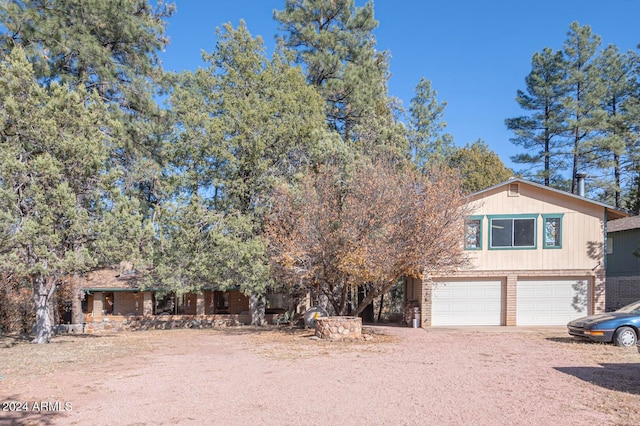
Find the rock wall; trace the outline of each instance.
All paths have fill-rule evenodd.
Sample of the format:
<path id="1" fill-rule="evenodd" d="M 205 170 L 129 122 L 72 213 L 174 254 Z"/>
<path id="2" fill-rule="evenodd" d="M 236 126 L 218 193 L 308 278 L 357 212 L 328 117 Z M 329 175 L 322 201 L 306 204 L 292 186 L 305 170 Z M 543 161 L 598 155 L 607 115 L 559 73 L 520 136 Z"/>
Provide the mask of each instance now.
<path id="1" fill-rule="evenodd" d="M 354 339 L 361 338 L 362 334 L 362 318 L 358 317 L 338 316 L 332 317 L 320 317 L 315 319 L 315 335 L 321 339 L 336 340 Z"/>

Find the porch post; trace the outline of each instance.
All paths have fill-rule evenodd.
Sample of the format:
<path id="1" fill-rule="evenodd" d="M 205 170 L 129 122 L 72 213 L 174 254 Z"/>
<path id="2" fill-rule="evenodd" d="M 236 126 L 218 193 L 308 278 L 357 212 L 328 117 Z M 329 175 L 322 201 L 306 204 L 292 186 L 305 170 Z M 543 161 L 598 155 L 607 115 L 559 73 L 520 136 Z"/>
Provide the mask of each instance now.
<path id="1" fill-rule="evenodd" d="M 152 293 L 147 291 L 146 291 L 144 292 L 143 293 L 143 315 L 145 316 L 152 315 L 153 313 L 153 304 Z"/>
<path id="2" fill-rule="evenodd" d="M 102 292 L 95 292 L 94 294 L 93 301 L 93 305 L 92 312 L 94 317 L 99 316 L 103 316 L 104 314 L 103 312 L 105 308 L 104 307 L 104 293 Z"/>
<path id="3" fill-rule="evenodd" d="M 205 315 L 205 302 L 204 293 L 203 291 L 199 291 L 196 296 L 196 315 Z"/>

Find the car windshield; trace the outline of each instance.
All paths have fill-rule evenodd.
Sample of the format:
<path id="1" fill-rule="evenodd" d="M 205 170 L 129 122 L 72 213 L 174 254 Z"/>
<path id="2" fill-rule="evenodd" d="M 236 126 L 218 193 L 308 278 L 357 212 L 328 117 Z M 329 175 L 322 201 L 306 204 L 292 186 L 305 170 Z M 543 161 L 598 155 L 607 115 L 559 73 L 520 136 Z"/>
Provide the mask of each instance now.
<path id="1" fill-rule="evenodd" d="M 621 308 L 615 311 L 615 312 L 624 313 L 640 313 L 640 301 L 639 301 L 632 303 Z"/>

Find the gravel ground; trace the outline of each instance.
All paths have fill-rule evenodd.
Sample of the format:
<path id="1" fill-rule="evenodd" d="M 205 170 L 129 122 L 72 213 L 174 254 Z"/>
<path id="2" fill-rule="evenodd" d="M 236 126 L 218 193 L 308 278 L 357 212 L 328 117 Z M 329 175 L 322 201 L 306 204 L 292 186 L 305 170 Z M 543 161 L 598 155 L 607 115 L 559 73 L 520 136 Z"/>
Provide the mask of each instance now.
<path id="1" fill-rule="evenodd" d="M 332 342 L 311 340 L 311 330 L 235 328 L 224 330 L 175 330 L 119 333 L 107 335 L 58 337 L 50 345 L 35 345 L 0 336 L 0 409 L 13 411 L 0 411 L 0 424 L 131 425 L 209 424 L 232 425 L 260 424 L 295 425 L 421 425 L 425 424 L 522 425 L 631 425 L 640 423 L 640 354 L 634 349 L 571 340 L 563 327 L 547 328 L 492 327 L 419 329 L 377 326 L 364 328 L 375 336 L 372 341 Z M 12 400 L 29 410 L 15 411 L 18 405 Z"/>

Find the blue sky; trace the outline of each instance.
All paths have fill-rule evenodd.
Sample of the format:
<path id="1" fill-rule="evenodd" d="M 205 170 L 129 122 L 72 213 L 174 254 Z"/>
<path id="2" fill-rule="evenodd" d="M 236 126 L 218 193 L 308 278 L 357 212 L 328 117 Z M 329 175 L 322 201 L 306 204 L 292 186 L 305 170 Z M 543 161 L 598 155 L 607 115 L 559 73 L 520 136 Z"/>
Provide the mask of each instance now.
<path id="1" fill-rule="evenodd" d="M 439 100 L 447 102 L 444 118 L 457 145 L 461 146 L 481 138 L 500 156 L 507 166 L 514 167 L 509 158 L 519 150 L 508 140 L 513 135 L 505 127 L 504 120 L 524 113 L 515 102 L 516 90 L 525 88 L 524 79 L 531 69 L 531 56 L 545 47 L 561 49 L 572 21 L 591 26 L 593 32 L 601 36 L 603 46 L 614 44 L 622 51 L 635 50 L 640 41 L 640 0 L 490 0 L 478 1 L 446 0 L 378 0 L 374 2 L 375 17 L 380 23 L 375 33 L 378 50 L 387 50 L 391 53 L 389 94 L 399 98 L 407 108 L 421 76 L 431 80 Z M 253 36 L 261 35 L 271 54 L 278 27 L 273 19 L 273 11 L 283 9 L 285 0 L 174 0 L 178 11 L 169 21 L 166 32 L 171 42 L 162 56 L 163 66 L 170 71 L 194 70 L 202 65 L 201 50 L 211 52 L 215 46 L 215 28 L 230 21 L 235 27 L 242 18 Z M 365 4 L 363 0 L 356 0 L 357 5 Z"/>

